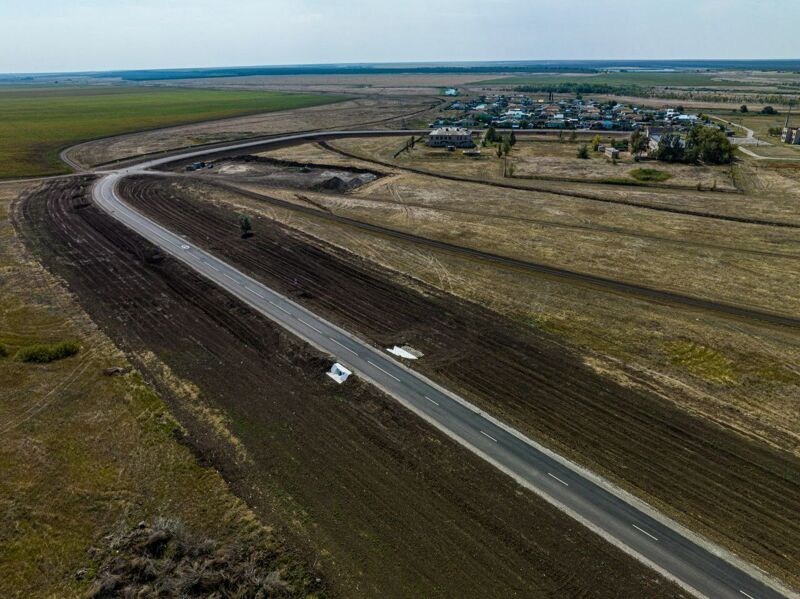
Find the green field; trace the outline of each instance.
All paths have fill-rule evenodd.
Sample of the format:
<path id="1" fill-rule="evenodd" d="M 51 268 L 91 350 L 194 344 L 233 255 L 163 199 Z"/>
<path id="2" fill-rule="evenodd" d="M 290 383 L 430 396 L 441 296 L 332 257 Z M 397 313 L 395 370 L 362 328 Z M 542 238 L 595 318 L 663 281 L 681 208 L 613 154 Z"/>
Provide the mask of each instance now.
<path id="1" fill-rule="evenodd" d="M 501 78 L 489 81 L 479 81 L 480 84 L 537 85 L 557 85 L 565 83 L 609 85 L 617 86 L 664 87 L 746 87 L 753 84 L 747 82 L 727 80 L 719 73 L 679 72 L 612 72 L 610 73 L 584 74 L 562 74 L 556 75 L 548 74 Z"/>
<path id="2" fill-rule="evenodd" d="M 69 170 L 59 159 L 58 154 L 64 148 L 81 141 L 134 131 L 243 115 L 311 106 L 342 101 L 346 96 L 250 91 L 227 91 L 196 89 L 137 87 L 0 87 L 0 179 L 65 173 Z"/>

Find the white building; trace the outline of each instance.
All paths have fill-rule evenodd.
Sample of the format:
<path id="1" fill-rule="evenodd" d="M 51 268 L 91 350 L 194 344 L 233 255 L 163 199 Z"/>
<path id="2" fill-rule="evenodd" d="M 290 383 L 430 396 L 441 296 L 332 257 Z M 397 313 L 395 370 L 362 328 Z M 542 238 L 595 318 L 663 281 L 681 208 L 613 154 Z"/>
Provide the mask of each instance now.
<path id="1" fill-rule="evenodd" d="M 788 144 L 800 145 L 800 127 L 792 127 L 784 126 L 781 137 L 781 141 Z"/>
<path id="2" fill-rule="evenodd" d="M 446 147 L 450 146 L 459 147 L 475 147 L 470 130 L 462 128 L 450 127 L 444 127 L 432 130 L 428 136 L 426 144 L 430 147 Z"/>

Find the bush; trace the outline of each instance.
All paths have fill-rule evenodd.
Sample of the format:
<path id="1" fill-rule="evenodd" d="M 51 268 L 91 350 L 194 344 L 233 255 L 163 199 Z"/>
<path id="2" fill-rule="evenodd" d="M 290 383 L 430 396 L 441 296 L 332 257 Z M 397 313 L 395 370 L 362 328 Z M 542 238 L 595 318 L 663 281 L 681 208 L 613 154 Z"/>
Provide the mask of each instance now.
<path id="1" fill-rule="evenodd" d="M 23 362 L 36 363 L 48 363 L 75 355 L 77 354 L 80 348 L 79 344 L 75 342 L 63 342 L 55 344 L 42 344 L 25 347 L 19 350 L 16 355 L 17 359 Z"/>
<path id="2" fill-rule="evenodd" d="M 5 357 L 9 355 L 9 351 L 8 347 L 4 344 L 0 342 L 0 358 Z"/>
<path id="3" fill-rule="evenodd" d="M 578 148 L 577 153 L 577 158 L 582 159 L 588 159 L 589 157 L 589 149 L 587 145 L 583 144 Z"/>
<path id="4" fill-rule="evenodd" d="M 648 168 L 640 168 L 630 171 L 630 176 L 639 181 L 646 182 L 662 182 L 671 178 L 671 174 L 660 170 Z"/>
<path id="5" fill-rule="evenodd" d="M 777 114 L 777 111 L 771 106 L 769 105 L 762 108 L 761 113 L 767 115 L 773 115 Z"/>

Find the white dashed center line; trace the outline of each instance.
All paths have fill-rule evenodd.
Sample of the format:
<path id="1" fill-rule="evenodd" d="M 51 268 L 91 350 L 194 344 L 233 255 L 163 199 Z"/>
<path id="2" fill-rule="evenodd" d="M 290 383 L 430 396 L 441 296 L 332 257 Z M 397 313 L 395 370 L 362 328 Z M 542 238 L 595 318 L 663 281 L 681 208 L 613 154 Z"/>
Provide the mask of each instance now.
<path id="1" fill-rule="evenodd" d="M 556 480 L 562 484 L 566 486 L 568 486 L 570 485 L 558 477 L 553 474 L 548 472 L 547 474 L 551 477 Z"/>
<path id="2" fill-rule="evenodd" d="M 366 361 L 374 367 L 381 371 L 385 374 L 389 376 L 399 382 L 400 380 L 399 378 L 388 372 L 382 368 L 372 362 L 368 360 Z"/>
<path id="3" fill-rule="evenodd" d="M 635 524 L 631 525 L 644 534 L 656 541 L 658 541 L 658 538 L 644 530 Z"/>
<path id="4" fill-rule="evenodd" d="M 751 595 L 742 590 L 739 591 L 739 592 L 746 597 L 750 599 L 756 599 Z"/>
<path id="5" fill-rule="evenodd" d="M 480 431 L 481 433 L 482 434 L 494 442 L 497 443 L 497 439 L 496 439 L 490 435 L 483 431 Z"/>
<path id="6" fill-rule="evenodd" d="M 310 328 L 318 333 L 322 334 L 322 331 L 317 328 L 311 324 L 299 318 L 298 317 L 298 321 Z"/>
<path id="7" fill-rule="evenodd" d="M 280 310 L 287 314 L 291 314 L 290 312 L 281 306 L 274 302 L 270 300 L 268 300 L 269 303 Z"/>
<path id="8" fill-rule="evenodd" d="M 439 403 L 427 396 L 424 396 L 426 400 L 427 400 L 434 404 L 435 405 L 439 406 Z"/>
<path id="9" fill-rule="evenodd" d="M 333 338 L 328 338 L 332 341 L 338 345 L 349 351 L 358 357 L 358 353 L 353 350 L 340 342 L 337 340 Z"/>

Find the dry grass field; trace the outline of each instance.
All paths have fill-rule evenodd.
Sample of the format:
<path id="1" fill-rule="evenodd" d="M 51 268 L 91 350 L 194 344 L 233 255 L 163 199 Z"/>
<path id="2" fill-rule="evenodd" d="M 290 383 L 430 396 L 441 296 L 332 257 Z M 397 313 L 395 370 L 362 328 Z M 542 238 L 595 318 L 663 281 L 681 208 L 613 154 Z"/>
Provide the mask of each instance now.
<path id="1" fill-rule="evenodd" d="M 259 153 L 259 160 L 232 159 L 204 172 L 128 180 L 121 190 L 136 207 L 275 288 L 377 345 L 407 342 L 426 353 L 414 367 L 555 450 L 606 477 L 679 521 L 795 586 L 800 580 L 800 404 L 800 329 L 640 296 L 420 243 L 420 239 L 791 318 L 800 313 L 800 164 L 740 159 L 731 167 L 692 166 L 576 157 L 579 142 L 541 136 L 521 138 L 505 161 L 487 146 L 479 159 L 422 145 L 403 153 L 407 136 L 303 144 Z M 213 538 L 220 556 L 240 556 L 244 542 L 266 559 L 279 593 L 311 597 L 684 597 L 683 593 L 431 428 L 376 390 L 356 380 L 338 388 L 321 375 L 331 362 L 119 225 L 88 202 L 86 179 L 46 183 L 10 208 L 25 188 L 0 183 L 1 271 L 0 382 L 13 392 L 0 405 L 0 429 L 8 438 L 0 455 L 0 571 L 0 597 L 79 595 L 107 575 L 114 548 L 152 528 L 179 528 L 200 545 Z M 92 141 L 73 148 L 69 158 L 86 167 L 190 146 L 309 130 L 418 126 L 440 110 L 440 87 L 509 87 L 460 76 L 256 77 L 169 81 L 173 86 L 341 93 L 358 97 L 338 104 L 186 125 Z M 79 354 L 47 365 L 24 364 L 14 356 L 23 346 L 78 341 Z M 404 240 L 330 219 L 339 216 L 409 235 Z M 669 176 L 646 185 L 631 176 L 636 168 L 653 168 Z M 242 212 L 252 217 L 255 236 L 243 242 L 235 222 Z M 347 178 L 370 171 L 359 185 L 326 188 L 326 177 Z M 754 94 L 775 81 L 730 81 L 723 86 L 751 85 Z M 249 571 L 252 553 L 232 565 L 233 571 Z M 117 377 L 102 374 L 109 365 L 126 369 Z M 747 125 L 762 131 L 765 119 Z M 785 148 L 764 149 L 784 157 Z"/>
<path id="2" fill-rule="evenodd" d="M 229 552 L 245 546 L 262 560 L 252 572 L 284 581 L 294 596 L 323 596 L 324 586 L 316 582 L 304 560 L 286 550 L 279 536 L 234 495 L 216 470 L 200 464 L 184 442 L 186 430 L 113 342 L 100 331 L 61 282 L 40 265 L 22 243 L 9 220 L 12 201 L 26 190 L 20 184 L 0 183 L 0 298 L 0 341 L 9 355 L 0 358 L 0 471 L 0 597 L 79 597 L 93 587 L 106 563 L 113 558 L 148 568 L 148 557 L 128 556 L 126 550 L 115 545 L 140 523 L 177 532 L 184 544 L 205 544 L 208 554 L 226 567 L 235 582 L 235 568 L 246 562 L 230 558 Z M 78 355 L 47 364 L 22 363 L 14 356 L 18 350 L 36 344 L 66 341 L 75 341 L 81 346 Z M 190 574 L 161 573 L 162 588 L 198 583 Z M 103 375 L 106 368 L 125 369 L 116 376 Z"/>
<path id="3" fill-rule="evenodd" d="M 462 86 L 476 81 L 476 75 L 460 74 L 443 74 L 399 73 L 394 75 L 389 74 L 365 75 L 277 75 L 263 76 L 217 77 L 210 79 L 193 79 L 171 80 L 169 85 L 222 89 L 248 89 L 337 93 L 356 95 L 437 95 L 443 88 Z M 489 74 L 485 78 L 490 79 L 496 76 Z"/>
<path id="4" fill-rule="evenodd" d="M 167 151 L 185 147 L 253 137 L 322 129 L 346 128 L 355 125 L 376 128 L 402 125 L 405 118 L 414 119 L 416 114 L 426 112 L 438 104 L 436 98 L 402 97 L 363 97 L 324 107 L 314 107 L 196 124 L 103 139 L 74 147 L 69 153 L 69 157 L 79 164 L 88 167 L 143 154 Z"/>

